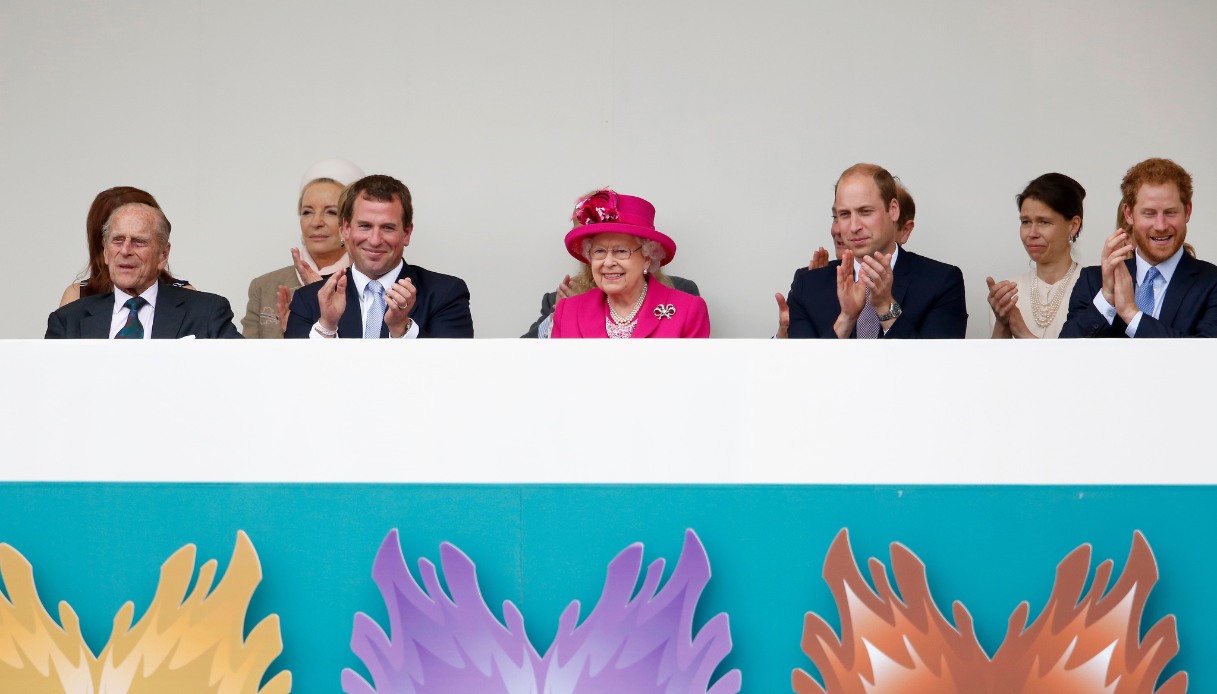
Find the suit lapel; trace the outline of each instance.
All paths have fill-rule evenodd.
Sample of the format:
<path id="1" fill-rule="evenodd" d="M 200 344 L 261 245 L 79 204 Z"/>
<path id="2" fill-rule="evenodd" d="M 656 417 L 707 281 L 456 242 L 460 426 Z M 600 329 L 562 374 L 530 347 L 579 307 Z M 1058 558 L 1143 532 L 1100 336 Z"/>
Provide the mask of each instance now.
<path id="1" fill-rule="evenodd" d="M 913 275 L 912 268 L 915 263 L 915 255 L 901 247 L 897 259 L 896 265 L 893 269 L 893 283 L 892 294 L 894 301 L 904 307 L 906 294 Z M 882 307 L 881 313 L 887 312 L 888 307 Z M 881 308 L 875 307 L 877 311 Z"/>
<path id="2" fill-rule="evenodd" d="M 350 268 L 344 270 L 347 278 L 346 291 L 346 307 L 340 319 L 338 329 L 340 338 L 362 338 L 363 330 L 360 299 Z"/>
<path id="3" fill-rule="evenodd" d="M 1166 325 L 1172 325 L 1182 305 L 1184 299 L 1188 291 L 1194 284 L 1191 278 L 1199 268 L 1185 251 L 1181 256 L 1178 264 L 1169 284 L 1168 284 L 1159 317 L 1159 321 Z"/>
<path id="4" fill-rule="evenodd" d="M 108 339 L 113 317 L 114 299 L 114 293 L 110 293 L 85 299 L 90 302 L 80 324 L 80 337 L 91 339 Z"/>
<path id="5" fill-rule="evenodd" d="M 157 301 L 154 314 L 151 338 L 156 339 L 171 339 L 179 336 L 181 327 L 185 317 L 185 312 L 183 308 L 184 298 L 179 292 L 191 290 L 178 290 L 162 282 L 158 286 Z"/>

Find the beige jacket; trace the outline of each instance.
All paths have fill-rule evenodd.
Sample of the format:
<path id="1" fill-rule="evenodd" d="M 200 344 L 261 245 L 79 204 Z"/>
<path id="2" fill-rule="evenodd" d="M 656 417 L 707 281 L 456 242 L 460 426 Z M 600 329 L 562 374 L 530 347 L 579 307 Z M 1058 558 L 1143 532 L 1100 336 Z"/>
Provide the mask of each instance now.
<path id="1" fill-rule="evenodd" d="M 293 264 L 260 276 L 251 281 L 249 288 L 247 310 L 242 322 L 242 332 L 245 338 L 268 338 L 281 339 L 283 335 L 280 327 L 277 306 L 277 290 L 280 285 L 285 285 L 293 292 L 301 286 Z"/>

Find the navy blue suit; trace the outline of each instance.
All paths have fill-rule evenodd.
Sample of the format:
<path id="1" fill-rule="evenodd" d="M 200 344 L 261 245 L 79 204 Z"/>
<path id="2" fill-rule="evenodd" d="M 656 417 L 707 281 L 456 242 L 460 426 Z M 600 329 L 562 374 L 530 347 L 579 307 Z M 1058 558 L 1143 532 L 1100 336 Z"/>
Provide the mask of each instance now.
<path id="1" fill-rule="evenodd" d="M 409 278 L 417 291 L 415 304 L 410 313 L 411 318 L 419 324 L 419 338 L 472 338 L 474 334 L 469 302 L 470 294 L 465 282 L 459 278 L 431 271 L 404 263 L 400 274 L 395 280 Z M 285 338 L 307 338 L 312 327 L 320 318 L 318 293 L 325 279 L 300 288 L 293 295 Z M 347 269 L 346 308 L 337 326 L 339 338 L 363 338 L 364 328 L 356 286 L 349 269 Z M 388 326 L 381 324 L 381 338 L 388 338 Z"/>
<path id="2" fill-rule="evenodd" d="M 965 338 L 967 316 L 963 276 L 959 268 L 917 255 L 901 247 L 893 273 L 892 297 L 902 307 L 902 312 L 882 338 Z M 789 338 L 835 338 L 834 324 L 841 311 L 836 290 L 836 273 L 841 261 L 835 260 L 824 268 L 796 271 L 788 298 L 790 321 L 788 333 Z M 876 307 L 881 314 L 888 307 Z"/>
<path id="3" fill-rule="evenodd" d="M 232 323 L 233 313 L 227 299 L 219 295 L 173 286 L 158 280 L 159 284 L 151 334 L 152 339 L 174 339 L 192 336 L 199 338 L 242 338 L 241 334 Z M 108 339 L 114 310 L 114 292 L 84 297 L 64 306 L 50 314 L 45 338 L 92 339 Z"/>
<path id="4" fill-rule="evenodd" d="M 1217 265 L 1193 258 L 1185 252 L 1181 257 L 1167 288 L 1158 319 L 1143 313 L 1135 337 L 1217 337 Z M 1060 333 L 1060 338 L 1099 337 L 1126 337 L 1127 324 L 1117 315 L 1110 326 L 1092 301 L 1102 287 L 1101 267 L 1097 266 L 1083 268 L 1070 298 L 1068 317 Z M 1126 264 L 1131 275 L 1136 278 L 1136 260 L 1131 258 Z"/>

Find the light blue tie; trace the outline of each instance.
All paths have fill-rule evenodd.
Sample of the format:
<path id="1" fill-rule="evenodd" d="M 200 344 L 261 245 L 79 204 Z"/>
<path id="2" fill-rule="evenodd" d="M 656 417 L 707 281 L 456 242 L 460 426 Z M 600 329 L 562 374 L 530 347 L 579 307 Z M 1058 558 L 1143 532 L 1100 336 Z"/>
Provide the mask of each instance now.
<path id="1" fill-rule="evenodd" d="M 1141 285 L 1136 289 L 1135 296 L 1135 301 L 1139 310 L 1146 315 L 1153 316 L 1155 303 L 1154 280 L 1161 275 L 1156 267 L 1151 267 L 1147 272 Z"/>
<path id="2" fill-rule="evenodd" d="M 381 337 L 381 329 L 386 308 L 383 286 L 376 280 L 371 280 L 365 288 L 365 293 L 371 293 L 372 302 L 368 312 L 363 339 L 377 339 Z"/>

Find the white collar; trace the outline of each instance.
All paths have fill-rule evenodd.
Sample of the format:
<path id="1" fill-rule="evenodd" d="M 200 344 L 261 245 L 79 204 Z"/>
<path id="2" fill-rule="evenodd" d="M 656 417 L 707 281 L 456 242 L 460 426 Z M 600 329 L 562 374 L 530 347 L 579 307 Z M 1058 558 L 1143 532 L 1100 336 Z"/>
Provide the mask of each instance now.
<path id="1" fill-rule="evenodd" d="M 387 291 L 400 275 L 404 265 L 404 260 L 399 260 L 396 266 L 377 279 L 385 290 Z M 372 279 L 360 271 L 352 264 L 350 268 L 357 292 L 357 295 L 362 296 L 365 289 L 368 284 Z M 390 277 L 388 284 L 385 283 L 384 277 Z"/>
<path id="2" fill-rule="evenodd" d="M 114 291 L 115 300 L 112 314 L 116 314 L 123 310 L 126 302 L 134 297 L 115 286 Z M 159 284 L 159 280 L 139 295 L 147 301 L 148 305 L 155 309 L 158 294 Z"/>
<path id="3" fill-rule="evenodd" d="M 894 271 L 900 251 L 900 247 L 898 243 L 896 247 L 893 251 L 890 266 L 894 273 Z M 854 276 L 856 282 L 858 275 L 861 266 L 860 260 L 855 255 L 854 264 Z"/>
<path id="4" fill-rule="evenodd" d="M 1182 255 L 1185 251 L 1182 245 L 1171 257 L 1155 266 L 1151 264 L 1142 257 L 1138 250 L 1136 254 L 1136 281 L 1137 285 L 1143 284 L 1145 276 L 1150 267 L 1156 267 L 1161 275 L 1165 283 L 1169 283 L 1180 261 Z"/>

